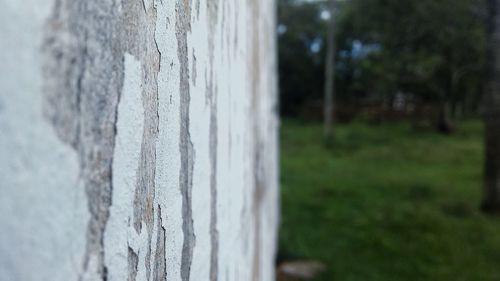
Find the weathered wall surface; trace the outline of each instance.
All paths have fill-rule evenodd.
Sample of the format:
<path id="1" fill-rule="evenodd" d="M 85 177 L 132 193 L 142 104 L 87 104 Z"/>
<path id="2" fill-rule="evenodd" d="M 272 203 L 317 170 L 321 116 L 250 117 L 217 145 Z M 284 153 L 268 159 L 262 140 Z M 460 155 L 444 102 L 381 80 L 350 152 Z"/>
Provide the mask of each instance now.
<path id="1" fill-rule="evenodd" d="M 0 223 L 0 277 L 4 280 L 273 280 L 278 216 L 278 199 L 275 30 L 275 5 L 271 0 L 25 0 L 2 0 L 0 4 Z"/>

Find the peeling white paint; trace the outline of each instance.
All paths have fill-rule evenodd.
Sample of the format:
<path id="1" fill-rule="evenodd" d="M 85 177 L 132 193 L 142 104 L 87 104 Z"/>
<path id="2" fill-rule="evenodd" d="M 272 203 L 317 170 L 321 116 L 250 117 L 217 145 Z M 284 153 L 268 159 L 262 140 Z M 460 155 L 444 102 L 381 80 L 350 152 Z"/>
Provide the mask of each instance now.
<path id="1" fill-rule="evenodd" d="M 131 55 L 125 53 L 124 84 L 118 108 L 118 113 L 116 126 L 117 130 L 113 166 L 113 196 L 110 214 L 105 234 L 105 240 L 106 264 L 108 268 L 109 280 L 128 280 L 128 247 L 132 248 L 136 253 L 145 246 L 130 242 L 138 239 L 136 231 L 131 224 L 133 217 L 133 204 L 135 188 L 137 181 L 137 171 L 140 158 L 144 116 L 142 104 L 142 94 L 141 83 L 142 75 L 140 62 Z M 137 276 L 142 276 L 142 272 Z"/>
<path id="2" fill-rule="evenodd" d="M 163 1 L 163 4 L 157 5 L 157 28 L 155 34 L 156 41 L 161 54 L 160 71 L 158 77 L 159 117 L 159 131 L 157 147 L 157 164 L 160 168 L 156 170 L 156 191 L 155 202 L 162 207 L 162 223 L 166 230 L 166 266 L 168 280 L 181 280 L 180 265 L 183 239 L 182 224 L 182 197 L 179 187 L 180 183 L 178 172 L 181 167 L 179 149 L 180 120 L 179 109 L 180 104 L 179 87 L 179 62 L 177 56 L 177 43 L 175 39 L 175 1 Z"/>
<path id="3" fill-rule="evenodd" d="M 181 159 L 180 151 L 181 119 L 180 68 L 187 63 L 189 78 L 189 135 L 193 146 L 192 211 L 195 241 L 189 280 L 225 280 L 242 281 L 249 280 L 268 281 L 274 279 L 274 261 L 278 220 L 277 118 L 274 111 L 276 106 L 275 3 L 268 0 L 226 0 L 200 1 L 199 8 L 194 1 L 143 0 L 148 14 L 156 7 L 156 26 L 146 23 L 149 31 L 154 30 L 154 38 L 161 57 L 157 81 L 158 91 L 158 134 L 155 151 L 153 216 L 151 246 L 145 224 L 139 234 L 133 226 L 134 202 L 144 129 L 152 112 L 144 110 L 144 81 L 149 60 L 124 53 L 124 84 L 117 110 L 116 132 L 112 171 L 112 202 L 104 233 L 104 260 L 108 281 L 129 280 L 129 247 L 138 257 L 136 280 L 148 280 L 147 270 L 151 271 L 149 280 L 153 280 L 157 247 L 158 212 L 161 208 L 161 225 L 165 230 L 165 259 L 167 281 L 181 280 L 182 251 L 184 242 L 183 223 L 183 195 L 180 187 Z M 0 231 L 0 275 L 15 280 L 77 280 L 82 268 L 89 216 L 84 188 L 78 184 L 79 160 L 74 150 L 58 140 L 51 127 L 42 117 L 41 76 L 39 62 L 39 46 L 33 45 L 33 38 L 39 38 L 52 1 L 33 0 L 25 1 L 7 0 L 0 3 L 0 50 L 12 50 L 0 53 L 1 61 L 7 63 L 0 65 L 0 133 L 9 137 L 0 137 L 0 224 L 9 231 Z M 190 29 L 187 33 L 187 62 L 179 60 L 176 30 L 176 1 L 191 2 Z M 262 200 L 256 203 L 256 187 L 261 184 Z M 216 193 L 212 192 L 212 172 L 215 173 Z M 151 250 L 150 264 L 146 264 L 146 255 Z M 215 256 L 217 261 L 215 270 L 210 259 Z M 213 220 L 213 206 L 217 221 Z"/>

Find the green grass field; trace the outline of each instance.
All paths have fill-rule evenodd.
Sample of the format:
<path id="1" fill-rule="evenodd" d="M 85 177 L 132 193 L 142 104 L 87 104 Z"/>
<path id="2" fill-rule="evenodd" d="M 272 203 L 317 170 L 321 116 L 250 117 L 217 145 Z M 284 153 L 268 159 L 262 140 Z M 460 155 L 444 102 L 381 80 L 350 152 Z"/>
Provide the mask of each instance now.
<path id="1" fill-rule="evenodd" d="M 482 179 L 482 127 L 479 121 L 462 122 L 453 136 L 444 136 L 433 132 L 415 131 L 407 124 L 396 123 L 373 126 L 356 123 L 337 127 L 337 140 L 330 150 L 323 145 L 321 125 L 289 120 L 284 120 L 281 129 L 281 165 L 282 217 L 279 260 L 315 259 L 324 262 L 329 269 L 316 280 L 362 281 L 461 280 L 467 281 L 500 280 L 500 218 L 488 217 L 478 212 Z"/>

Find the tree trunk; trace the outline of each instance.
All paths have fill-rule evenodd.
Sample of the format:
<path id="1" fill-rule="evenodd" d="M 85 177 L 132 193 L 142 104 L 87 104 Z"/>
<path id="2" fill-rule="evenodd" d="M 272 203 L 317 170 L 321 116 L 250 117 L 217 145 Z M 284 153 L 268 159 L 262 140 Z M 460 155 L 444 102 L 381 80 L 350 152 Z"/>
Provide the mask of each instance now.
<path id="1" fill-rule="evenodd" d="M 446 79 L 443 80 L 444 84 L 443 89 L 440 94 L 440 98 L 438 112 L 437 128 L 439 132 L 444 134 L 448 134 L 452 133 L 453 129 L 452 114 L 451 115 L 452 107 L 452 101 L 455 95 L 455 86 L 457 78 L 455 77 L 452 64 L 452 57 L 451 50 L 448 50 L 446 57 L 446 60 L 449 64 L 447 68 L 446 75 Z"/>
<path id="2" fill-rule="evenodd" d="M 450 112 L 451 110 L 451 106 L 449 101 L 447 100 L 442 100 L 439 105 L 438 120 L 437 128 L 439 132 L 444 134 L 448 134 L 452 133 L 453 129 L 453 123 L 451 120 Z"/>
<path id="3" fill-rule="evenodd" d="M 0 108 L 0 226 L 0 279 L 13 280 L 273 280 L 278 220 L 277 103 L 275 20 L 275 4 L 269 0 L 208 1 L 116 0 L 5 0 L 0 3 Z"/>
<path id="4" fill-rule="evenodd" d="M 325 63 L 325 77 L 324 100 L 324 132 L 326 140 L 329 141 L 334 138 L 334 110 L 335 78 L 335 4 L 335 0 L 330 0 L 330 15 L 328 32 L 327 37 L 327 47 Z"/>
<path id="5" fill-rule="evenodd" d="M 487 30 L 487 55 L 486 59 L 487 69 L 486 74 L 487 80 L 485 96 L 485 176 L 482 210 L 486 212 L 500 212 L 500 83 L 500 27 L 499 0 L 488 0 L 489 12 Z"/>

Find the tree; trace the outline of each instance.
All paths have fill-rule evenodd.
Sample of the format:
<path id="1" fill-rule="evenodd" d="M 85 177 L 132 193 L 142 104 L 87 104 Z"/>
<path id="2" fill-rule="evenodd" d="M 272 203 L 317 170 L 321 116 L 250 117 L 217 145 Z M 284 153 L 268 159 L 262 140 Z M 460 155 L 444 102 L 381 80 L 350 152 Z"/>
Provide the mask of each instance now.
<path id="1" fill-rule="evenodd" d="M 459 107 L 477 109 L 475 102 L 480 96 L 477 90 L 481 86 L 482 68 L 484 61 L 484 39 L 482 18 L 483 0 L 445 0 L 441 1 L 425 0 L 414 1 L 380 0 L 349 0 L 345 12 L 349 14 L 341 18 L 338 33 L 341 41 L 352 42 L 357 41 L 362 47 L 351 70 L 358 75 L 353 84 L 355 89 L 374 99 L 385 100 L 392 100 L 396 93 L 404 93 L 408 100 L 416 100 L 417 106 L 420 102 L 432 104 L 436 111 L 435 126 L 448 133 L 452 128 L 452 120 Z M 347 45 L 348 49 L 341 49 L 341 52 L 350 50 L 351 45 Z"/>
<path id="2" fill-rule="evenodd" d="M 379 111 L 399 110 L 393 107 L 396 97 L 403 97 L 406 105 L 404 114 L 414 113 L 414 120 L 426 109 L 432 109 L 417 124 L 433 125 L 445 132 L 452 131 L 454 122 L 461 116 L 477 116 L 480 106 L 484 59 L 483 0 L 412 0 L 408 1 L 386 0 L 346 0 L 336 1 L 335 22 L 335 51 L 334 78 L 331 82 L 335 85 L 335 116 L 337 122 L 351 120 L 356 114 L 375 109 Z M 327 68 L 325 59 L 328 45 L 328 28 L 330 22 L 323 17 L 329 9 L 329 1 L 279 0 L 279 35 L 280 105 L 281 115 L 288 117 L 303 117 L 320 121 L 324 119 L 325 82 Z"/>
<path id="3" fill-rule="evenodd" d="M 319 2 L 305 2 L 301 1 L 279 0 L 279 25 L 278 29 L 279 39 L 279 64 L 280 98 L 280 113 L 284 116 L 296 116 L 300 114 L 305 104 L 312 101 L 321 100 L 324 94 L 324 81 L 325 75 L 323 42 L 325 42 L 327 27 L 326 21 L 321 19 L 320 15 L 324 10 L 323 3 Z M 321 120 L 323 116 L 320 104 L 318 120 Z"/>
<path id="4" fill-rule="evenodd" d="M 28 1 L 5 0 L 0 3 L 0 129 L 0 193 L 0 276 L 7 280 L 274 280 L 274 261 L 278 218 L 276 56 L 274 2 L 266 0 L 233 2 L 229 1 L 82 0 Z"/>
<path id="5" fill-rule="evenodd" d="M 484 116 L 485 124 L 485 177 L 483 199 L 481 209 L 486 212 L 500 212 L 500 87 L 499 83 L 500 75 L 500 9 L 500 1 L 496 0 L 488 0 L 487 40 L 486 67 L 486 75 L 487 83 L 485 95 L 485 112 Z"/>
<path id="6" fill-rule="evenodd" d="M 330 0 L 330 15 L 328 33 L 327 38 L 327 48 L 325 62 L 325 85 L 324 94 L 325 92 L 324 101 L 324 131 L 325 137 L 327 141 L 333 139 L 334 135 L 334 113 L 335 73 L 335 4 L 336 0 Z"/>

